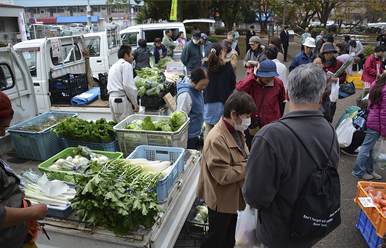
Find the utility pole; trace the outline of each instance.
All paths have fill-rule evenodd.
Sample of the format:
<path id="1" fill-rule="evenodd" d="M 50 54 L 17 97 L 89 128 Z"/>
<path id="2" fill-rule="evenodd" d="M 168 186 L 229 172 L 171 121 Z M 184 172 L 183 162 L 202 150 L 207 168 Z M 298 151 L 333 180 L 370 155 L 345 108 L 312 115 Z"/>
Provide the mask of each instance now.
<path id="1" fill-rule="evenodd" d="M 90 0 L 88 0 L 87 11 L 87 24 L 89 28 L 89 32 L 90 32 L 92 28 L 91 23 L 91 13 Z"/>

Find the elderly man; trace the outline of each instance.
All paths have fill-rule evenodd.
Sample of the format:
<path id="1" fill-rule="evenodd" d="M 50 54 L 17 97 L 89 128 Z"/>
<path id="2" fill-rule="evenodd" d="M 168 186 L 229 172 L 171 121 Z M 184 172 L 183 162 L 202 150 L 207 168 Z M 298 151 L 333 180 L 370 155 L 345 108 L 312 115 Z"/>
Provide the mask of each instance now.
<path id="1" fill-rule="evenodd" d="M 177 44 L 173 42 L 172 35 L 172 31 L 169 29 L 165 31 L 165 35 L 162 40 L 162 44 L 167 48 L 167 56 L 173 57 L 173 52 Z"/>
<path id="2" fill-rule="evenodd" d="M 288 76 L 288 87 L 286 91 L 286 97 L 289 107 L 289 113 L 282 117 L 279 121 L 271 123 L 265 126 L 255 135 L 250 152 L 250 156 L 246 165 L 245 176 L 245 183 L 242 190 L 245 201 L 253 208 L 259 209 L 256 234 L 263 247 L 309 248 L 317 243 L 321 238 L 313 238 L 306 241 L 294 241 L 290 231 L 291 220 L 297 200 L 300 196 L 311 175 L 317 167 L 325 163 L 329 159 L 332 167 L 337 168 L 339 159 L 339 145 L 336 134 L 333 128 L 324 118 L 319 109 L 326 83 L 326 73 L 314 64 L 310 63 L 298 67 Z M 337 200 L 341 201 L 339 195 Z M 339 209 L 335 211 L 339 213 Z"/>
<path id="3" fill-rule="evenodd" d="M 305 50 L 304 49 L 304 43 L 307 38 L 311 37 L 311 34 L 309 32 L 309 28 L 307 27 L 306 26 L 305 31 L 302 35 L 301 38 L 301 45 L 302 43 L 301 47 L 301 51 Z"/>
<path id="4" fill-rule="evenodd" d="M 185 45 L 181 55 L 181 62 L 186 66 L 187 70 L 187 74 L 190 75 L 191 71 L 197 67 L 201 66 L 202 62 L 201 61 L 203 58 L 201 51 L 200 44 L 201 35 L 200 31 L 196 30 L 193 32 L 193 36 L 191 40 Z"/>
<path id="5" fill-rule="evenodd" d="M 289 68 L 289 70 L 290 72 L 298 66 L 304 64 L 310 63 L 312 62 L 314 57 L 317 56 L 311 51 L 316 47 L 315 44 L 315 40 L 312 38 L 307 38 L 304 43 L 304 50 L 300 53 L 295 56 Z"/>

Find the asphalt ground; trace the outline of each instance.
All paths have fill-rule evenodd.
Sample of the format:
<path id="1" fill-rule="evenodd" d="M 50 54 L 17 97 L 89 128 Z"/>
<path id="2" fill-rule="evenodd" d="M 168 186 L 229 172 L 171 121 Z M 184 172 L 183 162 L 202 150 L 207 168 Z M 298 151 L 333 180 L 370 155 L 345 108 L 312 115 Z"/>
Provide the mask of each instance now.
<path id="1" fill-rule="evenodd" d="M 314 246 L 316 248 L 353 248 L 368 247 L 368 245 L 360 232 L 356 227 L 360 210 L 359 205 L 353 201 L 357 194 L 358 189 L 357 186 L 359 179 L 351 175 L 351 173 L 356 160 L 356 157 L 349 156 L 342 153 L 340 156 L 338 171 L 340 176 L 341 184 L 341 214 L 342 222 L 340 226 Z M 332 123 L 334 127 L 341 116 L 349 106 L 356 105 L 356 100 L 362 93 L 362 89 L 357 89 L 356 94 L 344 99 L 338 100 L 336 112 Z M 201 241 L 190 239 L 184 226 L 174 247 L 175 248 L 198 248 Z M 297 38 L 294 42 L 290 42 L 288 53 L 289 57 L 289 62 L 284 63 L 288 68 L 293 57 L 300 52 L 300 43 Z M 238 60 L 237 81 L 243 79 L 245 75 L 245 70 L 242 64 L 242 60 Z M 380 179 L 375 182 L 385 182 L 386 178 L 386 171 L 382 171 L 377 166 L 374 170 L 384 178 Z M 267 45 L 268 41 L 267 37 L 261 37 L 262 43 L 263 45 Z M 288 103 L 286 106 L 285 113 L 288 113 Z"/>

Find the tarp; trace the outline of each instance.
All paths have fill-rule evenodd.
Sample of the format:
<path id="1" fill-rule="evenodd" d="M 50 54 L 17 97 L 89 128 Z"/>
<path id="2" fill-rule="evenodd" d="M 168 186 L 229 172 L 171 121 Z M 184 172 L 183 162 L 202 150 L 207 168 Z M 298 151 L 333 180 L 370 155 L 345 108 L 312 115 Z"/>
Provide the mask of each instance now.
<path id="1" fill-rule="evenodd" d="M 87 23 L 87 16 L 66 16 L 62 17 L 56 17 L 56 22 L 59 23 Z M 99 22 L 99 16 L 91 16 L 91 22 Z"/>
<path id="2" fill-rule="evenodd" d="M 97 99 L 99 94 L 100 94 L 100 88 L 94 88 L 96 89 L 92 89 L 74 97 L 71 100 L 71 104 L 74 105 L 87 105 Z"/>

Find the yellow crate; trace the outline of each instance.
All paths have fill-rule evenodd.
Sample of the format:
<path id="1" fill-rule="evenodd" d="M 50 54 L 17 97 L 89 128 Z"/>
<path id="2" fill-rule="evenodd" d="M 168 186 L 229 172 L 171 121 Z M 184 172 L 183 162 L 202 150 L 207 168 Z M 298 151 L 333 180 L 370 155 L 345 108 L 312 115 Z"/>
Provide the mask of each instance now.
<path id="1" fill-rule="evenodd" d="M 363 81 L 361 79 L 362 75 L 354 72 L 352 74 L 354 75 L 350 76 L 348 73 L 346 76 L 346 82 L 353 82 L 355 86 L 356 89 L 362 89 L 364 88 L 363 83 Z"/>

